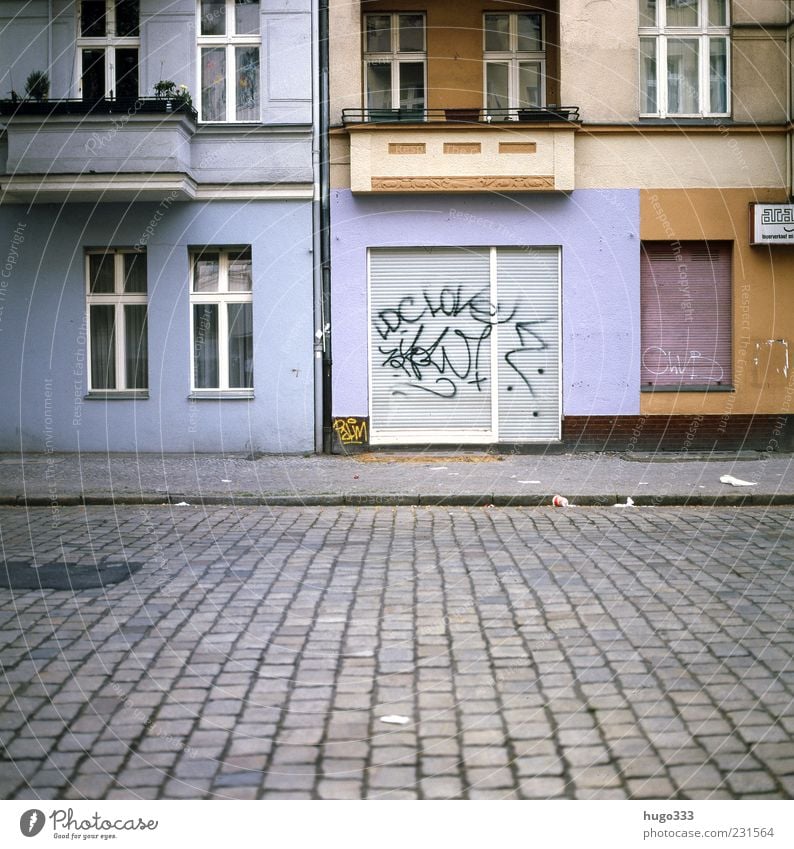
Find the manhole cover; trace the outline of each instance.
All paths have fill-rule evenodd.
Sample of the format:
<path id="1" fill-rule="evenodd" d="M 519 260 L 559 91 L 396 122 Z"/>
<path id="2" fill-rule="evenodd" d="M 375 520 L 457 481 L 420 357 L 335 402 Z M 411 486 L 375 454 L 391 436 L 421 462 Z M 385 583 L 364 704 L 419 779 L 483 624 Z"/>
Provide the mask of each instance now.
<path id="1" fill-rule="evenodd" d="M 32 589 L 80 590 L 118 583 L 128 579 L 143 567 L 143 562 L 102 562 L 87 564 L 60 562 L 38 565 L 29 561 L 4 561 L 0 567 L 0 587 L 17 590 Z"/>

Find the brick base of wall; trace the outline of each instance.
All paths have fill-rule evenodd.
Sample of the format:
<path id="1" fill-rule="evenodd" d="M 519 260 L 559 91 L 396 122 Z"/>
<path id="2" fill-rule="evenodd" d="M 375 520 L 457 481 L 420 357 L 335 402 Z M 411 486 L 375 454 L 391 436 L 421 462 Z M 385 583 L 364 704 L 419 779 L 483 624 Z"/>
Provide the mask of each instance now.
<path id="1" fill-rule="evenodd" d="M 653 416 L 617 416 L 565 417 L 563 421 L 563 443 L 568 451 L 672 451 L 755 450 L 765 452 L 794 451 L 794 418 L 781 415 L 742 415 L 720 416 L 685 415 L 657 415 Z"/>

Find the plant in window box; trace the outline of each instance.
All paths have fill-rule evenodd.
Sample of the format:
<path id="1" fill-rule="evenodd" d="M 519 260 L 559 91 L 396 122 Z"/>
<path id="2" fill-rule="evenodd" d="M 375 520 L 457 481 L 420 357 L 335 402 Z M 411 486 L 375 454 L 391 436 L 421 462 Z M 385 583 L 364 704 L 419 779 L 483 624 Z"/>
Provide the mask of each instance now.
<path id="1" fill-rule="evenodd" d="M 157 99 L 166 101 L 166 110 L 172 109 L 172 104 L 178 107 L 182 105 L 192 109 L 192 98 L 187 86 L 183 84 L 178 86 L 174 81 L 168 80 L 159 80 L 153 87 Z"/>
<path id="2" fill-rule="evenodd" d="M 25 86 L 26 96 L 30 99 L 40 102 L 47 100 L 49 94 L 50 82 L 48 74 L 43 71 L 38 70 L 30 73 L 26 80 Z"/>

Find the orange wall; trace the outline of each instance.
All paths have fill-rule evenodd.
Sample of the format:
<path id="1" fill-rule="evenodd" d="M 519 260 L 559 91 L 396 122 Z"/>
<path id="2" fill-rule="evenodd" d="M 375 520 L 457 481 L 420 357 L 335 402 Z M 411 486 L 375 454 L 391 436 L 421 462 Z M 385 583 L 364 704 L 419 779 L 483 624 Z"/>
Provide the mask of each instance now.
<path id="1" fill-rule="evenodd" d="M 439 0 L 426 8 L 409 0 L 376 0 L 362 4 L 362 13 L 413 11 L 426 13 L 428 64 L 428 108 L 481 108 L 483 103 L 483 12 L 515 11 L 537 11 L 546 13 L 547 103 L 559 103 L 559 76 L 557 0 L 540 0 L 534 3 L 508 2 L 470 3 L 451 0 Z"/>
<path id="2" fill-rule="evenodd" d="M 642 240 L 728 240 L 733 242 L 733 382 L 736 392 L 641 393 L 641 412 L 648 415 L 666 413 L 715 415 L 794 412 L 794 375 L 785 369 L 786 346 L 794 367 L 794 247 L 749 247 L 749 203 L 754 202 L 785 202 L 789 200 L 784 189 L 697 189 L 693 190 L 642 190 L 640 231 Z"/>

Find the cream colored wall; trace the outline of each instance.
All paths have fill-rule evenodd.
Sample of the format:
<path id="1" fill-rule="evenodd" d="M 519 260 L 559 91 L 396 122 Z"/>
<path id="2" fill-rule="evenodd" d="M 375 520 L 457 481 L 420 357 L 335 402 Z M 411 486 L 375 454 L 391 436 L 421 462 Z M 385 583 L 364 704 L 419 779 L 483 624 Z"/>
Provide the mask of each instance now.
<path id="1" fill-rule="evenodd" d="M 651 129 L 598 132 L 596 128 L 577 133 L 575 156 L 575 188 L 700 188 L 781 187 L 785 185 L 786 135 L 782 132 L 711 130 L 707 132 L 655 131 Z"/>
<path id="2" fill-rule="evenodd" d="M 620 122 L 637 120 L 638 115 L 638 3 L 634 0 L 615 0 L 609 3 L 586 0 L 560 0 L 560 76 L 562 105 L 580 106 L 582 120 L 588 122 Z"/>
<path id="3" fill-rule="evenodd" d="M 359 0 L 329 0 L 329 66 L 330 118 L 332 126 L 340 126 L 343 108 L 361 108 L 362 74 L 361 49 L 361 5 Z"/>
<path id="4" fill-rule="evenodd" d="M 789 0 L 732 0 L 732 23 L 769 23 L 782 24 L 787 23 L 790 15 Z"/>
<path id="5" fill-rule="evenodd" d="M 512 178 L 496 182 L 495 189 L 521 191 L 553 188 L 558 191 L 573 190 L 574 130 L 564 125 L 554 129 L 535 127 L 502 129 L 477 127 L 456 129 L 448 125 L 435 126 L 429 124 L 424 127 L 413 129 L 386 126 L 361 128 L 351 131 L 351 187 L 354 192 L 371 192 L 372 182 L 392 178 L 415 178 L 415 190 L 440 190 L 434 181 L 431 187 L 424 178 L 440 179 L 453 178 L 458 186 L 468 186 L 469 191 L 477 191 L 482 178 Z M 535 146 L 533 152 L 517 151 L 516 144 Z M 530 178 L 547 178 L 542 181 Z"/>
<path id="6" fill-rule="evenodd" d="M 641 393 L 641 413 L 645 415 L 673 413 L 715 415 L 794 412 L 794 372 L 786 366 L 788 352 L 794 353 L 794 250 L 789 247 L 749 247 L 749 204 L 754 201 L 780 202 L 787 201 L 786 190 L 696 190 L 677 191 L 650 189 L 640 194 L 640 231 L 642 240 L 674 241 L 711 239 L 733 241 L 733 383 L 736 391 L 732 393 L 714 392 Z"/>
<path id="7" fill-rule="evenodd" d="M 732 39 L 732 108 L 734 120 L 760 123 L 785 121 L 787 113 L 787 95 L 786 80 L 789 69 L 785 28 L 768 31 L 753 28 L 749 30 L 735 30 Z"/>

